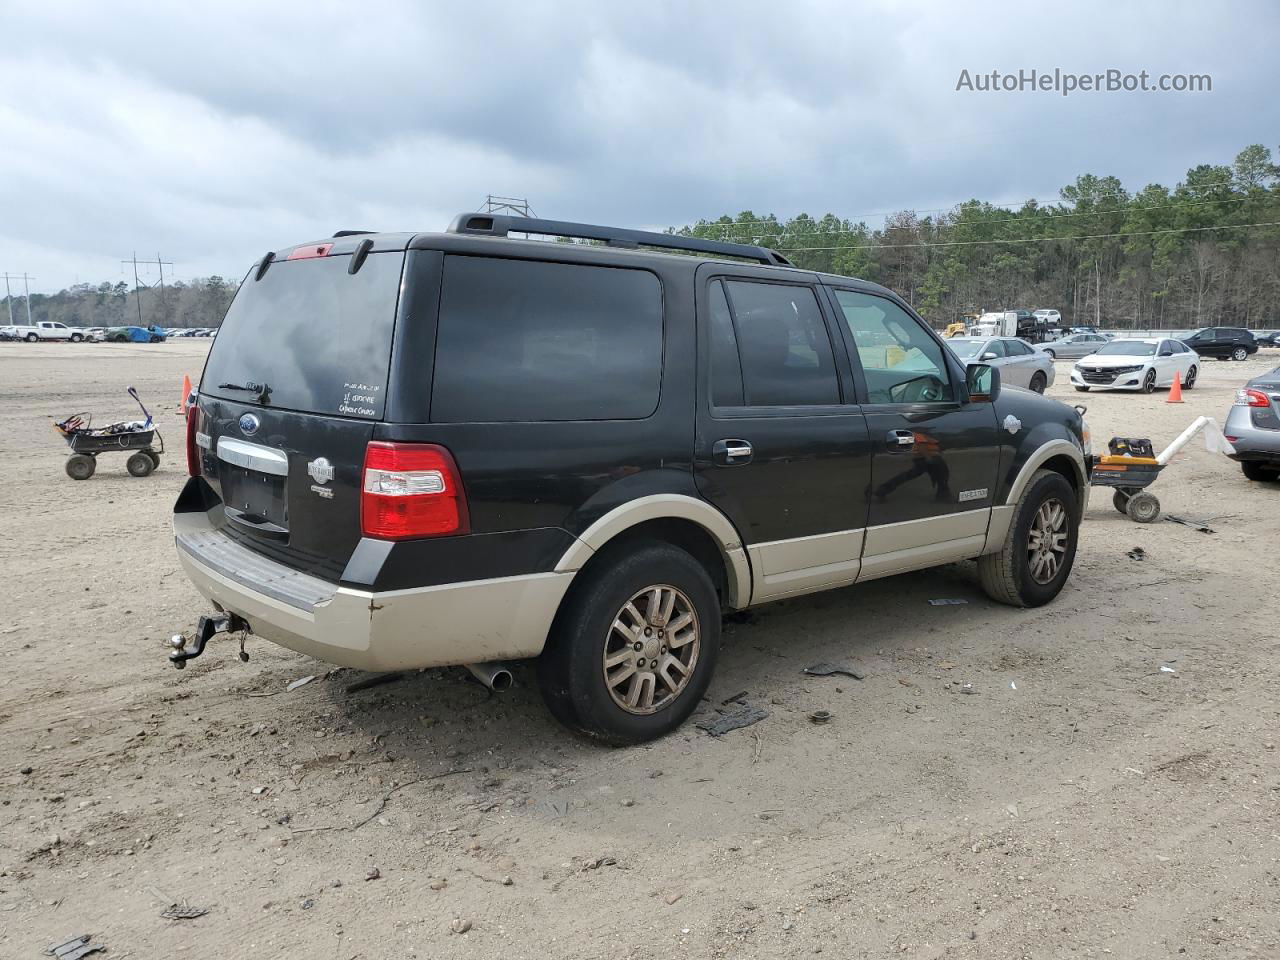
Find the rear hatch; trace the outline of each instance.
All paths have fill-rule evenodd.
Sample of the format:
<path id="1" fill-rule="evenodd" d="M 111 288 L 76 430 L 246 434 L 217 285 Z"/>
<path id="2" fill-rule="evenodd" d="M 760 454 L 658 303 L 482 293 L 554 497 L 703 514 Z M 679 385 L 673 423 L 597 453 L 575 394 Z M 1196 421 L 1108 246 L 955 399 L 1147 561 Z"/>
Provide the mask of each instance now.
<path id="1" fill-rule="evenodd" d="M 352 254 L 360 245 L 348 240 L 339 254 L 331 243 L 307 246 L 250 270 L 219 329 L 200 383 L 196 426 L 202 474 L 223 503 L 213 511 L 224 532 L 248 547 L 296 568 L 336 581 L 361 538 L 360 487 L 365 450 L 384 411 L 391 350 L 404 257 L 404 248 Z"/>

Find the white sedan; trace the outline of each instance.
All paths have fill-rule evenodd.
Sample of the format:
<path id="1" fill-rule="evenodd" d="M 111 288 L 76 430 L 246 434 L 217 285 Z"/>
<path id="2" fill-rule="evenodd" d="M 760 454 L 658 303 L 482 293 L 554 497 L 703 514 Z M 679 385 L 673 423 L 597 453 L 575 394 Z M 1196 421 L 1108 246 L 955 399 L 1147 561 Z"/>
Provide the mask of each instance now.
<path id="1" fill-rule="evenodd" d="M 1149 393 L 1158 387 L 1171 387 L 1176 374 L 1180 376 L 1183 389 L 1194 388 L 1200 365 L 1200 357 L 1180 341 L 1166 338 L 1146 339 L 1114 339 L 1076 363 L 1071 374 L 1071 382 L 1077 391 L 1085 392 L 1092 388 L 1130 390 Z"/>

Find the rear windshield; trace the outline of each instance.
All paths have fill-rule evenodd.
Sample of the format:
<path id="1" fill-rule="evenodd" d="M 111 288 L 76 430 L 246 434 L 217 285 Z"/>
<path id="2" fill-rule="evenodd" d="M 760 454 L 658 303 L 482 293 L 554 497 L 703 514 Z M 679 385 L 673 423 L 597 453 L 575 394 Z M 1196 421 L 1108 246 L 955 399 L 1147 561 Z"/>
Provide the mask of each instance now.
<path id="1" fill-rule="evenodd" d="M 383 415 L 390 352 L 404 252 L 371 253 L 355 275 L 348 274 L 349 256 L 340 256 L 273 262 L 260 282 L 249 276 L 241 286 L 219 330 L 202 378 L 201 393 L 227 399 L 308 412 L 375 419 Z"/>
<path id="2" fill-rule="evenodd" d="M 1139 341 L 1114 341 L 1103 345 L 1095 353 L 1099 355 L 1149 356 L 1155 354 L 1156 344 Z"/>

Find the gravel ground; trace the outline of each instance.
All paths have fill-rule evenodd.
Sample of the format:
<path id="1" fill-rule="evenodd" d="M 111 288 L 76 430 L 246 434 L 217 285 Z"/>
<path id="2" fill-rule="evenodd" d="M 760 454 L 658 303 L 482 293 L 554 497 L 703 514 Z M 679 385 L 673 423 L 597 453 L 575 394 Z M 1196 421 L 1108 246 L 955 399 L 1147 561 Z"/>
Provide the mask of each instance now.
<path id="1" fill-rule="evenodd" d="M 1194 444 L 1154 487 L 1168 512 L 1211 522 L 1212 535 L 1172 523 L 1132 524 L 1099 491 L 1088 512 L 1073 580 L 1054 605 L 1026 612 L 988 603 L 962 565 L 777 604 L 731 618 L 705 712 L 741 693 L 771 713 L 761 724 L 714 739 L 692 725 L 652 746 L 610 751 L 569 736 L 547 717 L 526 674 L 510 694 L 493 698 L 458 671 L 428 671 L 357 693 L 345 689 L 363 676 L 251 640 L 248 665 L 223 641 L 181 673 L 166 665 L 164 641 L 205 609 L 179 570 L 169 534 L 169 508 L 186 475 L 177 404 L 182 373 L 198 376 L 207 340 L 154 345 L 0 344 L 0 583 L 0 957 L 37 957 L 47 945 L 90 931 L 117 957 L 545 958 L 800 957 L 1280 957 L 1280 780 L 1275 548 L 1280 539 L 1280 485 L 1247 483 L 1236 465 Z M 1160 447 L 1202 412 L 1222 419 L 1239 384 L 1280 359 L 1270 350 L 1244 364 L 1211 361 L 1181 407 L 1154 396 L 1072 393 L 1062 362 L 1054 396 L 1087 404 L 1095 438 L 1150 434 Z M 122 457 L 105 457 L 91 481 L 71 482 L 49 419 L 87 408 L 101 421 L 131 416 L 130 383 L 154 406 L 172 447 L 150 479 L 128 477 Z M 866 680 L 805 677 L 803 666 L 840 659 L 865 672 Z M 196 920 L 160 917 L 173 901 L 209 909 Z M 966 605 L 929 606 L 935 597 L 967 599 Z M 820 708 L 833 718 L 819 727 L 806 718 Z"/>

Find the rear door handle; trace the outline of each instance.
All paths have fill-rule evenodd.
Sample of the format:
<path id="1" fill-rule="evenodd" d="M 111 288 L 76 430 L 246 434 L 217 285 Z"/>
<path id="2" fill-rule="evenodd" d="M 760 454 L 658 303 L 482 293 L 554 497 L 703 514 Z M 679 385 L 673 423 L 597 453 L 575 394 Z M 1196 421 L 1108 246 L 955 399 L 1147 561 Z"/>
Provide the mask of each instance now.
<path id="1" fill-rule="evenodd" d="M 737 439 L 721 439 L 714 443 L 712 449 L 713 461 L 718 464 L 728 466 L 742 465 L 751 462 L 753 455 L 753 447 L 748 441 Z"/>
<path id="2" fill-rule="evenodd" d="M 886 444 L 890 450 L 910 450 L 915 445 L 915 435 L 913 431 L 903 430 L 890 430 L 886 436 Z"/>

